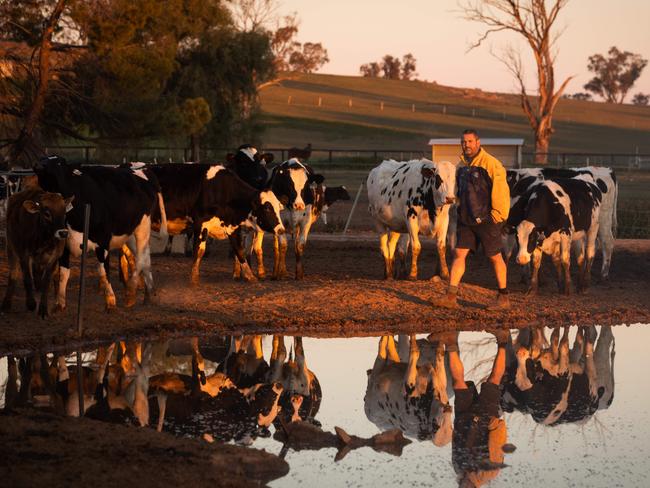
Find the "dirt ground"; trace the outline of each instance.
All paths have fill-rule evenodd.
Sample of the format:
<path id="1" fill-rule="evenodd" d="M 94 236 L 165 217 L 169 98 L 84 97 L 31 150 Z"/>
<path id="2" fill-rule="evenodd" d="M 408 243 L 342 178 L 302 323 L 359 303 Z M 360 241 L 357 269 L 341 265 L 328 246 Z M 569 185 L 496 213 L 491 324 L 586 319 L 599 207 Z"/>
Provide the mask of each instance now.
<path id="1" fill-rule="evenodd" d="M 198 486 L 225 487 L 258 487 L 287 474 L 289 470 L 288 464 L 276 456 L 261 450 L 216 443 L 211 444 L 195 439 L 182 439 L 150 429 L 111 424 L 87 419 L 66 418 L 31 409 L 0 414 L 0 471 L 3 486 L 22 487 L 51 486 Z"/>
<path id="2" fill-rule="evenodd" d="M 650 284 L 650 240 L 617 240 L 609 283 L 597 283 L 600 259 L 594 265 L 594 286 L 585 294 L 565 296 L 557 294 L 552 264 L 545 260 L 541 268 L 545 282 L 537 296 L 527 296 L 516 265 L 509 266 L 509 279 L 513 309 L 507 312 L 491 312 L 483 309 L 496 297 L 494 279 L 488 261 L 481 254 L 470 258 L 459 296 L 462 308 L 456 311 L 434 308 L 430 301 L 445 291 L 445 283 L 431 281 L 433 270 L 433 244 L 426 241 L 420 259 L 420 281 L 383 281 L 383 265 L 375 233 L 356 233 L 350 236 L 311 234 L 305 257 L 305 279 L 246 283 L 232 280 L 227 243 L 217 242 L 201 266 L 201 285 L 193 288 L 189 283 L 191 260 L 181 255 L 153 256 L 154 277 L 158 291 L 158 304 L 142 305 L 142 293 L 136 306 L 127 310 L 123 305 L 123 288 L 113 272 L 113 284 L 118 297 L 118 308 L 109 314 L 104 311 L 103 297 L 98 294 L 94 262 L 90 260 L 87 284 L 83 341 L 90 342 L 118 337 L 135 337 L 156 334 L 222 333 L 226 334 L 244 332 L 294 334 L 312 336 L 351 336 L 374 335 L 386 332 L 432 332 L 453 327 L 466 330 L 539 324 L 544 325 L 650 323 L 648 288 Z M 15 298 L 12 312 L 0 315 L 0 352 L 16 352 L 61 346 L 76 339 L 76 316 L 78 289 L 78 268 L 74 268 L 70 282 L 67 311 L 43 320 L 25 311 L 22 286 Z M 4 256 L 0 263 L 0 297 L 5 293 L 7 268 Z M 272 245 L 265 241 L 267 271 L 272 269 Z M 287 266 L 292 277 L 294 258 L 290 249 Z"/>

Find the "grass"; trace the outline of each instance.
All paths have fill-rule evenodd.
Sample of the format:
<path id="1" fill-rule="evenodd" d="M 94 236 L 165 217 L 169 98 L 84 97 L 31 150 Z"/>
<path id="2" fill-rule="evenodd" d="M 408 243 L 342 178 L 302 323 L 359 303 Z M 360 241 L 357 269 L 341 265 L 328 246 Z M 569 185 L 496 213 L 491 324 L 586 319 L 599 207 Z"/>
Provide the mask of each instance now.
<path id="1" fill-rule="evenodd" d="M 477 127 L 485 137 L 524 137 L 527 151 L 532 151 L 532 133 L 520 107 L 517 96 L 442 86 L 432 83 L 364 78 L 360 77 L 310 74 L 299 75 L 262 90 L 261 101 L 266 131 L 263 138 L 266 147 L 302 146 L 309 142 L 316 148 L 383 149 L 411 149 L 429 152 L 428 140 L 433 137 L 456 137 L 464 127 Z M 554 120 L 555 132 L 550 150 L 557 152 L 635 153 L 637 146 L 640 153 L 650 153 L 650 108 L 562 99 L 558 104 Z"/>

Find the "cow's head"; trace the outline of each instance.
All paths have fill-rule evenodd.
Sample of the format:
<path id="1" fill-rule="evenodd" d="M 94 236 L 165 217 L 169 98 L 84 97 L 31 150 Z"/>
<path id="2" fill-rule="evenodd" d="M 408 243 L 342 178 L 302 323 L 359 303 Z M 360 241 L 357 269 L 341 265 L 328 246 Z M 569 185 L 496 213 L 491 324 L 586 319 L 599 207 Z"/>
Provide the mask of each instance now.
<path id="1" fill-rule="evenodd" d="M 280 216 L 281 205 L 280 202 L 272 191 L 266 190 L 258 193 L 255 199 L 253 200 L 251 216 L 256 226 L 265 231 L 274 233 L 280 235 L 284 233 L 285 229 Z"/>
<path id="2" fill-rule="evenodd" d="M 300 162 L 297 158 L 293 158 L 279 165 L 274 168 L 271 183 L 271 188 L 285 206 L 293 210 L 304 210 L 307 204 L 311 202 L 312 196 L 310 188 L 311 183 L 320 184 L 325 180 L 323 176 L 314 172 L 310 167 Z"/>
<path id="3" fill-rule="evenodd" d="M 71 178 L 81 176 L 83 173 L 80 165 L 76 164 L 68 164 L 65 159 L 57 156 L 52 156 L 42 159 L 32 167 L 38 179 L 38 185 L 45 191 L 61 193 L 65 196 L 70 196 L 72 193 L 71 189 L 72 183 Z"/>
<path id="4" fill-rule="evenodd" d="M 259 190 L 263 189 L 267 186 L 268 174 L 266 167 L 267 162 L 272 161 L 273 156 L 268 153 L 260 154 L 256 148 L 249 144 L 239 146 L 237 153 L 227 155 L 228 165 L 242 180 Z"/>
<path id="5" fill-rule="evenodd" d="M 425 184 L 430 185 L 430 189 L 432 193 L 433 205 L 437 208 L 441 208 L 443 205 L 455 203 L 456 199 L 456 166 L 448 161 L 439 162 L 435 164 L 427 161 L 421 168 L 421 173 L 425 180 Z"/>
<path id="6" fill-rule="evenodd" d="M 67 238 L 68 232 L 66 225 L 66 213 L 71 207 L 74 196 L 69 197 L 65 199 L 58 193 L 43 192 L 35 200 L 25 200 L 23 203 L 23 209 L 31 215 L 37 216 L 39 231 L 48 238 L 54 238 L 62 240 Z"/>

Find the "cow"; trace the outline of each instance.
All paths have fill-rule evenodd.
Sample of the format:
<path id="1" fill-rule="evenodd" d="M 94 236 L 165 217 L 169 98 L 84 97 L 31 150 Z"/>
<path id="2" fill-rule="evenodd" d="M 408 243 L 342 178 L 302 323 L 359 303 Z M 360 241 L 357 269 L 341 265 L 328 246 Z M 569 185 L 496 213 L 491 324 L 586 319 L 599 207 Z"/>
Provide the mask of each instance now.
<path id="1" fill-rule="evenodd" d="M 456 166 L 449 162 L 434 163 L 426 159 L 403 162 L 391 160 L 384 161 L 370 172 L 367 181 L 369 204 L 369 210 L 374 219 L 380 235 L 380 250 L 385 263 L 384 274 L 385 279 L 392 279 L 394 272 L 395 250 L 401 233 L 408 232 L 412 253 L 411 265 L 408 279 L 416 280 L 418 275 L 417 260 L 421 250 L 419 235 L 421 233 L 435 238 L 441 279 L 448 279 L 449 273 L 446 258 L 446 247 L 450 206 L 455 202 L 456 182 Z"/>
<path id="2" fill-rule="evenodd" d="M 189 225 L 192 229 L 194 240 L 191 278 L 192 284 L 198 284 L 200 263 L 205 251 L 208 237 L 219 239 L 229 239 L 237 260 L 241 264 L 244 278 L 249 281 L 255 279 L 249 268 L 241 242 L 241 225 L 248 225 L 277 234 L 285 233 L 280 216 L 280 203 L 270 189 L 258 190 L 242 180 L 232 171 L 221 165 L 191 164 L 166 164 L 149 166 L 160 182 L 165 202 L 168 222 L 169 233 L 173 235 L 183 233 Z"/>
<path id="3" fill-rule="evenodd" d="M 591 267 L 594 259 L 596 239 L 598 235 L 602 194 L 597 186 L 584 180 L 561 178 L 555 178 L 551 180 L 544 180 L 529 190 L 513 208 L 513 218 L 508 221 L 516 227 L 519 248 L 517 259 L 517 264 L 526 265 L 532 260 L 532 273 L 529 293 L 536 293 L 538 285 L 538 275 L 542 253 L 551 255 L 557 271 L 559 291 L 569 295 L 571 291 L 570 260 L 571 247 L 575 247 L 577 260 L 580 267 L 578 286 L 578 291 L 584 291 L 589 287 Z M 520 212 L 516 207 L 524 207 Z"/>
<path id="4" fill-rule="evenodd" d="M 601 280 L 608 279 L 614 245 L 614 237 L 617 226 L 617 210 L 618 186 L 614 169 L 590 166 L 577 168 L 542 168 L 508 169 L 507 174 L 507 179 L 511 195 L 511 208 L 523 208 L 521 198 L 528 193 L 531 188 L 546 179 L 559 178 L 574 178 L 588 181 L 596 185 L 602 193 L 602 198 L 599 222 L 598 240 L 602 248 L 602 256 L 603 260 L 600 275 Z M 512 226 L 507 226 L 511 237 L 504 242 L 504 255 L 509 258 L 515 243 Z M 511 220 L 516 217 L 516 212 L 511 212 Z"/>
<path id="5" fill-rule="evenodd" d="M 613 399 L 614 380 L 613 375 L 613 338 L 610 327 L 602 327 L 598 342 L 595 326 L 577 328 L 573 348 L 569 348 L 569 326 L 560 334 L 560 327 L 554 328 L 549 343 L 544 335 L 543 328 L 539 327 L 521 330 L 515 343 L 508 351 L 508 364 L 504 384 L 503 409 L 510 412 L 516 409 L 529 414 L 538 423 L 549 426 L 587 420 L 600 408 L 608 408 Z"/>
<path id="6" fill-rule="evenodd" d="M 88 241 L 88 250 L 94 250 L 97 258 L 100 282 L 104 291 L 106 310 L 116 307 L 115 295 L 108 277 L 108 254 L 111 249 L 120 249 L 132 235 L 135 242 L 136 269 L 128 283 L 125 306 L 130 307 L 135 304 L 137 288 L 142 275 L 145 285 L 145 303 L 155 295 L 151 265 L 149 243 L 151 228 L 151 217 L 157 207 L 164 217 L 164 206 L 157 182 L 150 180 L 144 172 L 130 169 L 98 166 L 86 166 L 67 164 L 63 158 L 52 156 L 39 162 L 34 168 L 39 184 L 44 190 L 58 192 L 67 198 L 74 196 L 72 208 L 67 215 L 68 238 L 67 243 L 60 261 L 60 274 L 56 305 L 56 310 L 64 310 L 66 306 L 66 288 L 70 273 L 70 255 L 77 256 L 81 255 L 84 224 L 84 204 L 90 204 L 91 208 Z M 162 230 L 167 229 L 163 222 Z"/>
<path id="7" fill-rule="evenodd" d="M 367 418 L 381 429 L 400 428 L 407 436 L 423 440 L 432 440 L 436 446 L 443 446 L 451 441 L 452 431 L 451 409 L 447 391 L 447 375 L 445 367 L 444 345 L 433 337 L 424 341 L 417 341 L 414 335 L 410 336 L 408 347 L 408 355 L 399 354 L 393 336 L 389 335 L 380 338 L 378 354 L 372 370 L 368 370 L 368 382 L 364 400 L 364 408 Z M 421 352 L 426 347 L 433 348 L 432 360 L 421 360 Z"/>
<path id="8" fill-rule="evenodd" d="M 285 208 L 283 215 L 283 221 L 287 221 L 294 237 L 294 243 L 296 259 L 295 279 L 302 279 L 304 275 L 304 269 L 302 259 L 309 231 L 314 221 L 312 217 L 314 211 L 315 192 L 311 185 L 322 185 L 325 177 L 314 172 L 312 168 L 294 158 L 273 167 L 267 184 Z M 274 264 L 273 279 L 281 279 L 286 277 L 286 252 L 288 245 L 285 235 L 277 235 L 274 241 Z M 259 229 L 254 232 L 250 251 L 256 255 L 258 268 L 258 277 L 264 278 L 266 274 L 263 262 L 263 233 Z M 235 261 L 234 277 L 239 277 L 238 263 Z"/>
<path id="9" fill-rule="evenodd" d="M 59 259 L 63 254 L 68 231 L 66 224 L 66 213 L 74 199 L 74 195 L 65 198 L 59 194 L 36 190 L 26 190 L 12 195 L 9 199 L 7 221 L 7 243 L 9 270 L 9 279 L 1 310 L 5 312 L 10 310 L 16 283 L 22 271 L 24 287 L 26 294 L 26 308 L 30 311 L 36 310 L 36 301 L 34 295 L 34 286 L 40 294 L 38 314 L 42 319 L 48 315 L 48 294 L 51 278 Z"/>

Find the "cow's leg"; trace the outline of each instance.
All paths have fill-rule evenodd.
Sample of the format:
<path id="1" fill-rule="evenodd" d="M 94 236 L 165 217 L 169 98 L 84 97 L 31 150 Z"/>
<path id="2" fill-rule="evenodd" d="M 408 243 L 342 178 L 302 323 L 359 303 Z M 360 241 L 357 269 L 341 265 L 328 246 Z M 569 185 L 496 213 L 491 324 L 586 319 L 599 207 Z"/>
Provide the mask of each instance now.
<path id="1" fill-rule="evenodd" d="M 286 234 L 274 235 L 274 268 L 273 279 L 277 280 L 286 278 L 287 273 L 286 268 L 286 255 L 288 244 Z"/>
<path id="2" fill-rule="evenodd" d="M 551 352 L 553 361 L 557 363 L 559 359 L 559 344 L 560 330 L 559 325 L 558 327 L 554 327 L 553 331 L 551 335 Z"/>
<path id="3" fill-rule="evenodd" d="M 231 247 L 235 254 L 236 260 L 237 258 L 241 267 L 241 275 L 244 280 L 248 282 L 256 281 L 257 280 L 253 274 L 247 261 L 245 255 L 245 253 L 241 238 L 241 227 L 239 227 L 234 233 L 229 236 Z"/>
<path id="4" fill-rule="evenodd" d="M 533 252 L 531 256 L 531 276 L 530 283 L 529 287 L 527 291 L 528 294 L 536 294 L 538 290 L 539 284 L 539 270 L 541 265 L 542 255 L 542 249 L 536 248 Z"/>
<path id="5" fill-rule="evenodd" d="M 257 263 L 257 275 L 259 279 L 264 279 L 266 276 L 266 272 L 264 264 L 263 255 L 263 245 L 264 231 L 257 231 L 252 238 L 252 251 L 255 255 Z"/>
<path id="6" fill-rule="evenodd" d="M 585 292 L 589 288 L 591 281 L 591 270 L 596 251 L 596 241 L 598 234 L 598 222 L 592 225 L 587 235 L 586 250 L 586 256 L 583 275 L 583 288 Z"/>
<path id="7" fill-rule="evenodd" d="M 50 286 L 51 279 L 54 269 L 56 262 L 52 263 L 48 263 L 43 271 L 43 274 L 41 278 L 40 289 L 40 299 L 38 313 L 41 318 L 45 318 L 48 314 L 48 294 Z"/>
<path id="8" fill-rule="evenodd" d="M 163 428 L 165 415 L 166 410 L 167 396 L 164 392 L 157 392 L 156 394 L 159 412 L 158 423 L 157 421 L 156 431 L 161 432 Z"/>
<path id="9" fill-rule="evenodd" d="M 417 280 L 418 271 L 417 262 L 421 249 L 421 243 L 419 239 L 419 228 L 417 216 L 411 216 L 407 222 L 408 231 L 411 244 L 411 266 L 408 278 L 410 280 Z"/>
<path id="10" fill-rule="evenodd" d="M 194 243 L 193 258 L 193 262 L 191 274 L 191 285 L 199 285 L 199 270 L 201 261 L 205 253 L 207 241 L 207 229 L 202 230 L 200 225 L 195 228 L 194 237 L 195 235 Z"/>
<path id="11" fill-rule="evenodd" d="M 557 248 L 551 255 L 551 256 L 556 272 L 557 285 L 559 293 L 563 293 L 564 289 L 563 272 L 563 268 L 561 252 Z"/>
<path id="12" fill-rule="evenodd" d="M 171 254 L 173 241 L 173 235 L 169 235 L 167 241 L 165 248 L 164 247 L 163 255 L 168 256 L 172 255 Z"/>
<path id="13" fill-rule="evenodd" d="M 579 241 L 573 242 L 571 246 L 576 258 L 576 262 L 578 269 L 578 279 L 577 292 L 584 292 L 585 282 L 586 259 L 585 248 L 585 240 L 581 238 Z"/>
<path id="14" fill-rule="evenodd" d="M 104 291 L 106 311 L 110 311 L 116 307 L 116 298 L 108 278 L 107 269 L 105 263 L 108 255 L 108 251 L 102 247 L 98 246 L 95 251 L 98 262 L 98 269 L 100 288 Z M 127 287 L 127 302 L 128 300 L 128 285 Z"/>
<path id="15" fill-rule="evenodd" d="M 9 274 L 8 279 L 8 283 L 1 309 L 4 311 L 9 311 L 11 307 L 12 298 L 15 291 L 15 287 L 20 275 L 20 266 L 19 261 L 12 248 L 9 245 L 8 256 Z"/>
<path id="16" fill-rule="evenodd" d="M 59 260 L 59 277 L 57 289 L 57 297 L 54 311 L 57 312 L 65 310 L 66 306 L 66 291 L 70 273 L 70 252 L 66 244 L 62 255 Z"/>
<path id="17" fill-rule="evenodd" d="M 385 229 L 380 235 L 380 251 L 384 260 L 385 269 L 384 270 L 384 279 L 389 280 L 393 279 L 393 264 L 391 260 L 390 255 L 388 243 L 389 235 L 389 231 Z"/>
<path id="18" fill-rule="evenodd" d="M 396 232 L 391 232 L 388 241 L 388 251 L 390 263 L 390 267 L 393 278 L 395 276 L 394 271 L 395 273 L 395 257 L 397 245 L 400 237 L 400 233 Z"/>
<path id="19" fill-rule="evenodd" d="M 612 232 L 612 220 L 610 216 L 605 219 L 601 219 L 599 223 L 599 230 L 598 234 L 600 243 L 602 247 L 602 264 L 600 276 L 600 280 L 605 281 L 608 279 L 611 262 L 614 246 L 614 236 Z"/>
<path id="20" fill-rule="evenodd" d="M 519 347 L 516 353 L 517 361 L 517 368 L 515 378 L 515 384 L 520 391 L 525 391 L 531 389 L 533 386 L 529 379 L 527 374 L 526 363 L 528 358 L 530 358 L 530 352 L 527 348 L 523 347 Z"/>
<path id="21" fill-rule="evenodd" d="M 302 260 L 311 226 L 312 226 L 312 218 L 303 219 L 303 220 L 300 224 L 296 224 L 295 240 L 296 262 L 296 279 L 303 279 L 304 275 L 304 266 Z"/>
<path id="22" fill-rule="evenodd" d="M 233 261 L 233 280 L 237 280 L 241 279 L 242 271 L 241 263 L 240 262 L 231 245 L 231 248 L 229 252 L 229 256 L 231 256 Z M 243 235 L 240 232 L 239 237 L 240 241 L 237 245 L 245 248 L 244 243 L 240 240 L 243 239 Z M 248 254 L 245 252 L 244 250 L 245 254 Z"/>
<path id="23" fill-rule="evenodd" d="M 23 282 L 25 290 L 26 296 L 26 306 L 27 310 L 32 311 L 36 310 L 36 301 L 34 296 L 33 283 L 32 271 L 31 266 L 31 258 L 23 254 L 24 255 L 19 256 L 19 262 L 23 277 Z"/>
<path id="24" fill-rule="evenodd" d="M 282 368 L 286 358 L 286 347 L 284 341 L 284 336 L 280 335 L 273 335 L 272 350 L 270 361 L 270 367 L 269 382 L 276 382 L 280 380 L 282 375 Z"/>
<path id="25" fill-rule="evenodd" d="M 408 253 L 408 250 L 410 243 L 409 237 L 405 234 L 401 234 L 397 245 L 395 259 L 393 260 L 394 274 L 395 279 L 401 279 L 406 277 L 406 257 Z"/>
<path id="26" fill-rule="evenodd" d="M 395 340 L 393 335 L 388 335 L 387 338 L 386 347 L 387 357 L 389 361 L 396 362 L 400 362 L 400 358 L 397 347 L 396 348 Z"/>
<path id="27" fill-rule="evenodd" d="M 436 230 L 435 238 L 436 240 L 436 246 L 438 254 L 438 265 L 440 278 L 446 281 L 449 281 L 449 271 L 446 258 L 446 246 L 449 227 L 449 206 L 445 206 L 439 217 L 442 221 L 440 225 Z"/>
<path id="28" fill-rule="evenodd" d="M 135 304 L 136 291 L 141 277 L 144 279 L 145 293 L 144 302 L 148 303 L 155 300 L 156 296 L 151 266 L 150 242 L 151 226 L 151 222 L 150 217 L 145 215 L 141 223 L 134 231 L 135 243 L 135 254 L 136 264 L 135 271 L 131 277 L 127 289 L 127 301 L 126 306 L 129 307 Z"/>
<path id="29" fill-rule="evenodd" d="M 388 336 L 385 335 L 380 338 L 379 342 L 377 355 L 373 367 L 372 372 L 369 374 L 378 373 L 383 368 L 387 361 L 387 348 Z"/>
<path id="30" fill-rule="evenodd" d="M 564 295 L 571 295 L 571 286 L 570 263 L 570 259 L 571 237 L 566 235 L 562 235 L 560 245 L 560 253 L 564 278 Z"/>
<path id="31" fill-rule="evenodd" d="M 408 365 L 404 382 L 405 391 L 408 396 L 410 396 L 415 392 L 417 379 L 417 364 L 419 359 L 420 353 L 415 334 L 410 336 L 410 345 Z"/>

